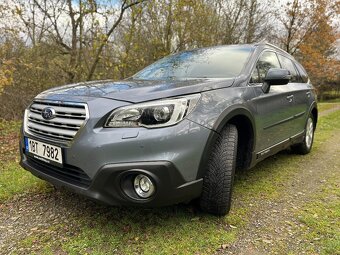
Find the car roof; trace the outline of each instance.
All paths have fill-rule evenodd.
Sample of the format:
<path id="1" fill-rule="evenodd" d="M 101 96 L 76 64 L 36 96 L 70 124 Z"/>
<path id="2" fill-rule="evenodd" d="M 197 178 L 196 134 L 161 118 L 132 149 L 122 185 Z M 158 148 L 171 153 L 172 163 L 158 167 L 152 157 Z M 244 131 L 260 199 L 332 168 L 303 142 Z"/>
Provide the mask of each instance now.
<path id="1" fill-rule="evenodd" d="M 285 56 L 295 60 L 293 56 L 288 53 L 284 50 L 277 46 L 272 44 L 265 41 L 262 41 L 260 42 L 252 44 L 256 47 L 259 47 L 263 49 L 273 49 L 277 52 L 280 53 Z"/>
<path id="2" fill-rule="evenodd" d="M 275 51 L 292 59 L 295 59 L 291 55 L 284 50 L 277 46 L 272 44 L 265 41 L 263 41 L 259 42 L 246 44 L 233 44 L 219 45 L 204 47 L 200 48 L 196 48 L 189 50 L 184 50 L 183 52 L 199 50 L 206 49 L 210 49 L 228 47 L 233 47 L 252 48 L 260 48 L 260 50 L 265 49 L 270 49 L 275 50 Z"/>

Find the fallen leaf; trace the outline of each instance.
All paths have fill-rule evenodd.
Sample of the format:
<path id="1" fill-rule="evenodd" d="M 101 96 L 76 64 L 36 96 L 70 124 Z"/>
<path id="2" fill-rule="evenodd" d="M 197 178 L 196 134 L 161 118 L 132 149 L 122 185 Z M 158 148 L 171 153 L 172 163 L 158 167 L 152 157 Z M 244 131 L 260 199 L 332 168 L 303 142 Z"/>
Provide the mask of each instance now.
<path id="1" fill-rule="evenodd" d="M 227 244 L 222 244 L 221 247 L 222 249 L 226 249 L 230 246 Z"/>
<path id="2" fill-rule="evenodd" d="M 262 239 L 263 242 L 269 244 L 273 243 L 272 242 L 271 240 L 266 239 Z"/>

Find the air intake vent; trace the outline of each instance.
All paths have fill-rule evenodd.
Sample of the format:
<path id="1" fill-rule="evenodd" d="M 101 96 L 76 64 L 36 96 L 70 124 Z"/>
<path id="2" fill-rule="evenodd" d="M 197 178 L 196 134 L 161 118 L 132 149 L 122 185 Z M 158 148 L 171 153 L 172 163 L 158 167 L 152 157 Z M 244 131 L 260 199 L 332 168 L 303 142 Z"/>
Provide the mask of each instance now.
<path id="1" fill-rule="evenodd" d="M 31 105 L 26 115 L 26 130 L 30 133 L 51 140 L 66 142 L 72 141 L 74 137 L 78 131 L 85 123 L 88 117 L 87 109 L 85 104 L 75 103 L 71 103 L 54 101 L 34 101 Z M 49 116 L 49 118 L 45 118 L 43 112 L 48 107 L 53 116 Z"/>
<path id="2" fill-rule="evenodd" d="M 63 168 L 61 168 L 57 167 L 39 160 L 37 160 L 29 156 L 27 158 L 30 165 L 36 169 L 36 170 L 64 181 L 78 186 L 86 188 L 90 186 L 91 182 L 91 180 L 89 176 L 82 170 L 73 166 L 64 164 Z"/>

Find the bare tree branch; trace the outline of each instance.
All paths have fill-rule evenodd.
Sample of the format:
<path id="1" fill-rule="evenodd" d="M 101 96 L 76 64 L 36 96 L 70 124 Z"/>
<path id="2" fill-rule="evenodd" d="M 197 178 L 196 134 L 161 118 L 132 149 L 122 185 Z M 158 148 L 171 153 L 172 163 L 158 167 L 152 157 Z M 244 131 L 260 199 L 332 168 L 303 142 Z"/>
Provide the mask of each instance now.
<path id="1" fill-rule="evenodd" d="M 114 23 L 106 34 L 99 47 L 95 55 L 95 57 L 90 69 L 89 74 L 88 72 L 87 80 L 91 80 L 98 64 L 103 50 L 109 39 L 109 38 L 121 21 L 123 17 L 125 11 L 130 8 L 145 1 L 146 0 L 141 0 L 132 2 L 132 3 L 129 4 L 128 5 L 126 0 L 124 0 L 122 4 L 120 9 L 120 13 L 118 18 Z"/>

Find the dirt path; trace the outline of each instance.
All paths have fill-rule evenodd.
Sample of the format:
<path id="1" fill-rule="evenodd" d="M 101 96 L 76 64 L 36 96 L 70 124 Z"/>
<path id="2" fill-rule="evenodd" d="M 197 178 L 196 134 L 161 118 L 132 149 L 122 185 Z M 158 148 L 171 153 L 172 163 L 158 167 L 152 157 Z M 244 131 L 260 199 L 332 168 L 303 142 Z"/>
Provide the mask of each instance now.
<path id="1" fill-rule="evenodd" d="M 320 113 L 319 112 L 319 117 L 321 117 L 329 114 L 336 111 L 340 110 L 340 104 L 331 104 L 334 105 L 332 108 L 325 110 Z"/>
<path id="2" fill-rule="evenodd" d="M 310 160 L 304 160 L 303 164 L 300 169 L 293 178 L 290 178 L 285 186 L 285 190 L 277 201 L 252 201 L 256 204 L 261 204 L 253 213 L 250 219 L 250 224 L 243 229 L 236 242 L 228 250 L 221 252 L 224 254 L 242 254 L 251 255 L 274 254 L 296 254 L 305 254 L 304 246 L 306 241 L 301 238 L 301 228 L 299 228 L 301 223 L 294 215 L 305 203 L 310 202 L 314 194 L 321 189 L 326 180 L 336 175 L 340 176 L 340 136 L 339 132 L 334 132 L 331 138 L 322 145 L 314 157 L 304 156 Z M 308 245 L 313 245 L 313 243 L 308 243 Z M 332 108 L 329 113 L 334 111 Z"/>

